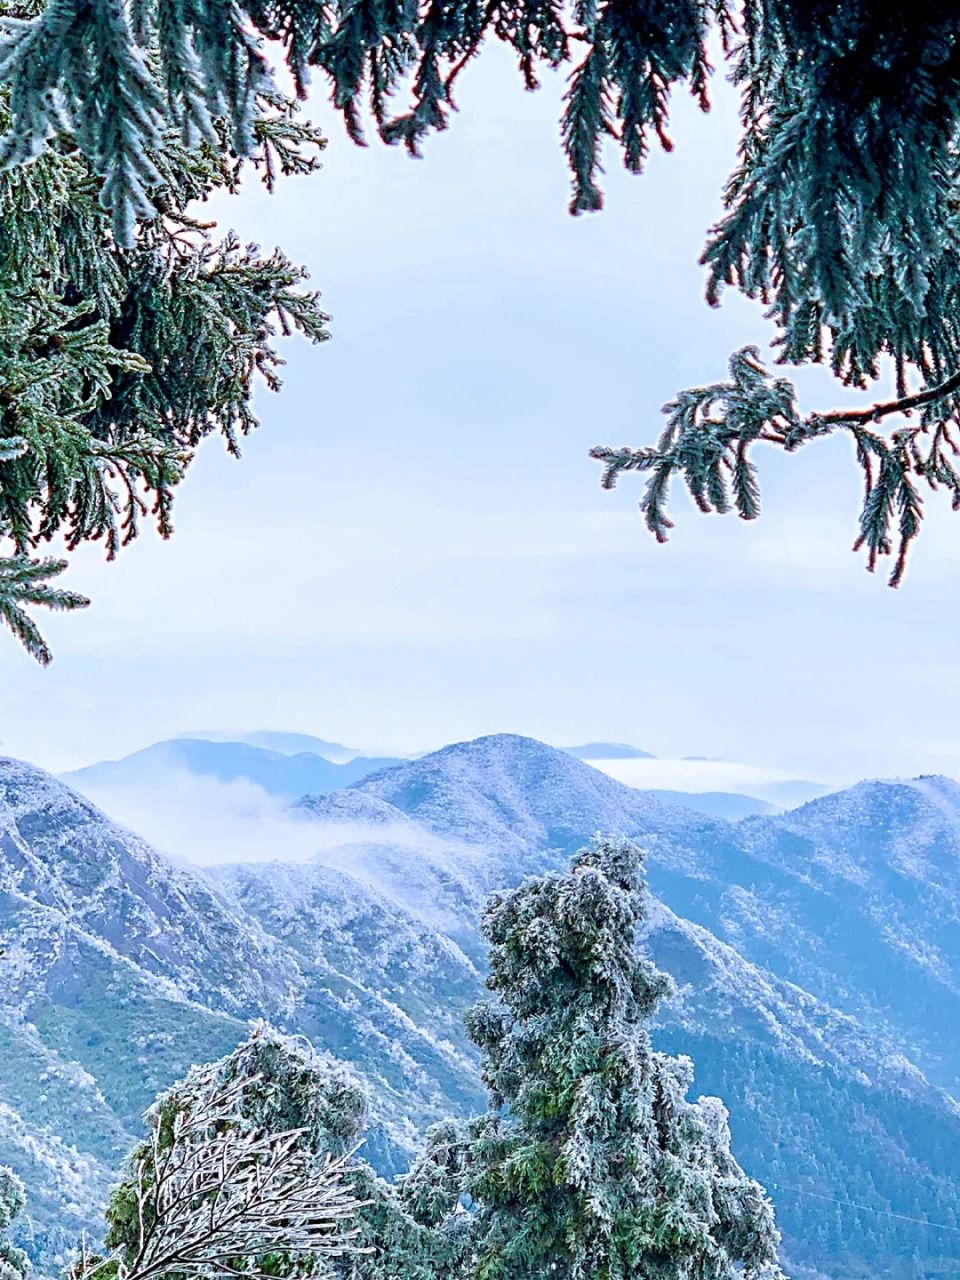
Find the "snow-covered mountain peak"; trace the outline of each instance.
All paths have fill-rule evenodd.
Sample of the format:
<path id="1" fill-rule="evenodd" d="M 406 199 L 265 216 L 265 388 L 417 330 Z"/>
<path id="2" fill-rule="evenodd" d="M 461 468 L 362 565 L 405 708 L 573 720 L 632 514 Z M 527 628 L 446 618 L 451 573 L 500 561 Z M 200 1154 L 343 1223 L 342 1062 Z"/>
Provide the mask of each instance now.
<path id="1" fill-rule="evenodd" d="M 376 773 L 356 784 L 354 789 L 379 798 L 403 810 L 428 829 L 448 838 L 481 845 L 508 859 L 516 853 L 550 849 L 571 850 L 598 831 L 646 834 L 668 829 L 673 833 L 726 829 L 725 823 L 667 803 L 631 788 L 561 750 L 519 735 L 497 734 L 451 745 L 424 757 Z"/>

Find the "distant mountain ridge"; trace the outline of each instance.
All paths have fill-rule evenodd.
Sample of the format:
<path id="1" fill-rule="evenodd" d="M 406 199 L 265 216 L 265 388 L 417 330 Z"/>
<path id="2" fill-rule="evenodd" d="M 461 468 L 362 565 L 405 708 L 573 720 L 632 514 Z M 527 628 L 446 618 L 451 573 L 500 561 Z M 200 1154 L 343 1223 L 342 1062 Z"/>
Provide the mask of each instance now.
<path id="1" fill-rule="evenodd" d="M 788 978 L 834 1006 L 868 1022 L 880 1034 L 911 1045 L 939 1081 L 960 1094 L 960 818 L 960 786 L 948 779 L 862 783 L 779 815 L 747 818 L 736 825 L 669 804 L 654 793 L 635 791 L 582 763 L 527 738 L 502 734 L 451 747 L 368 777 L 351 788 L 390 802 L 437 836 L 492 850 L 497 871 L 513 876 L 521 865 L 545 865 L 597 830 L 618 831 L 639 839 L 650 851 L 650 885 L 677 913 L 707 928 L 762 966 Z M 924 995 L 922 1016 L 911 999 L 889 1008 L 882 994 L 889 984 Z M 871 881 L 859 859 L 883 859 Z M 894 904 L 884 914 L 878 895 L 891 892 Z M 932 1038 L 921 1031 L 927 1020 L 936 1029 Z M 923 902 L 923 909 L 910 915 L 909 902 Z"/>
<path id="2" fill-rule="evenodd" d="M 719 792 L 707 792 L 695 793 L 656 789 L 651 789 L 646 793 L 669 804 L 677 805 L 733 822 L 752 816 L 769 816 L 782 811 L 782 807 L 770 801 L 739 793 Z"/>
<path id="3" fill-rule="evenodd" d="M 893 1027 L 910 1043 L 923 1070 L 960 1097 L 960 784 L 944 776 L 864 782 L 786 813 L 772 823 L 749 819 L 738 829 L 742 845 L 771 868 L 771 877 L 784 876 L 776 909 L 777 927 L 757 930 L 753 922 L 774 904 L 770 890 L 755 893 L 753 903 L 727 904 L 727 932 L 734 945 L 747 948 L 802 985 L 818 989 L 876 1027 Z M 792 929 L 806 915 L 810 934 L 803 948 L 787 944 L 784 911 L 790 910 Z M 844 997 L 841 980 L 857 997 Z"/>
<path id="4" fill-rule="evenodd" d="M 241 743 L 286 755 L 295 755 L 304 753 L 318 755 L 336 764 L 346 763 L 355 758 L 369 755 L 369 753 L 304 733 L 264 730 L 237 732 L 209 730 L 178 734 L 177 739 L 193 740 L 198 739 L 215 742 Z"/>
<path id="5" fill-rule="evenodd" d="M 345 787 L 370 773 L 400 762 L 394 757 L 367 758 L 357 757 L 335 764 L 321 755 L 307 752 L 289 754 L 246 743 L 220 742 L 184 738 L 160 742 L 119 760 L 99 763 L 62 775 L 64 781 L 82 791 L 86 789 L 107 790 L 115 788 L 155 785 L 164 773 L 182 770 L 194 776 L 211 778 L 223 783 L 246 781 L 279 799 L 294 799 L 309 792 L 325 792 Z"/>
<path id="6" fill-rule="evenodd" d="M 563 748 L 566 753 L 583 760 L 624 759 L 655 759 L 653 754 L 626 744 L 616 743 L 589 743 L 580 746 Z"/>

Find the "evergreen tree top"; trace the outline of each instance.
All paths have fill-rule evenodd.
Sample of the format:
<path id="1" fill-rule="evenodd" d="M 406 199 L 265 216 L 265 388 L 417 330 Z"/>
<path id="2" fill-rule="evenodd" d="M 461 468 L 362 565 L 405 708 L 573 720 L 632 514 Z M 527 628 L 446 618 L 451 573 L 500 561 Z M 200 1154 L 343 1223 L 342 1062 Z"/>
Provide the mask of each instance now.
<path id="1" fill-rule="evenodd" d="M 641 850 L 630 841 L 599 838 L 574 859 L 570 874 L 538 877 L 491 901 L 482 924 L 491 946 L 488 986 L 495 996 L 468 1015 L 468 1029 L 484 1054 L 483 1073 L 490 1090 L 490 1108 L 465 1141 L 465 1184 L 478 1206 L 476 1277 L 480 1280 L 731 1280 L 780 1280 L 773 1211 L 762 1189 L 743 1172 L 732 1155 L 725 1108 L 717 1099 L 687 1099 L 693 1076 L 691 1060 L 655 1052 L 647 1028 L 658 1001 L 671 990 L 671 982 L 638 949 L 637 931 L 646 911 Z M 451 1135 L 442 1135 L 436 1145 L 451 1144 Z"/>
<path id="2" fill-rule="evenodd" d="M 605 1036 L 610 1028 L 644 1021 L 671 987 L 668 977 L 636 955 L 636 931 L 646 912 L 642 873 L 642 856 L 637 846 L 628 842 L 605 841 L 586 848 L 574 859 L 572 873 L 547 876 L 528 882 L 523 891 L 494 896 L 483 915 L 482 928 L 491 946 L 491 972 L 487 985 L 497 994 L 508 993 L 512 1015 L 520 1018 L 549 1009 L 552 1018 L 567 1024 L 574 1020 L 582 1031 Z"/>

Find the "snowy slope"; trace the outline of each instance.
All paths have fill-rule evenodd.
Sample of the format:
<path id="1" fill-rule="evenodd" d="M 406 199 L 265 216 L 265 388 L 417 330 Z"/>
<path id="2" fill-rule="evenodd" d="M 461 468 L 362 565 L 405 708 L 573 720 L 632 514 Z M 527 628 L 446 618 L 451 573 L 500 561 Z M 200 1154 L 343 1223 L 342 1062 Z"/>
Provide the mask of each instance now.
<path id="1" fill-rule="evenodd" d="M 960 1093 L 960 786 L 946 779 L 863 783 L 784 814 L 731 823 L 678 808 L 649 793 L 638 792 L 546 745 L 509 734 L 458 745 L 371 776 L 351 788 L 402 809 L 436 836 L 485 850 L 488 858 L 476 880 L 481 889 L 512 881 L 525 871 L 560 864 L 567 852 L 598 830 L 627 833 L 648 847 L 651 886 L 676 912 L 704 926 L 755 962 L 861 1020 L 885 1041 L 897 1044 L 940 1084 Z"/>
<path id="2" fill-rule="evenodd" d="M 746 955 L 858 1018 L 880 1035 L 897 1040 L 932 1079 L 960 1095 L 960 787 L 950 779 L 928 778 L 905 782 L 867 782 L 772 819 L 749 819 L 737 827 L 737 839 L 747 861 L 714 871 L 714 887 L 655 879 L 676 909 L 700 921 Z"/>
<path id="3" fill-rule="evenodd" d="M 568 851 L 601 829 L 637 837 L 649 850 L 650 884 L 670 907 L 703 926 L 750 961 L 791 981 L 791 968 L 805 963 L 808 974 L 832 989 L 817 999 L 842 1011 L 844 1003 L 870 1009 L 869 989 L 851 983 L 841 944 L 854 956 L 865 945 L 860 926 L 873 928 L 874 949 L 866 959 L 882 968 L 877 984 L 899 974 L 904 990 L 897 994 L 888 984 L 887 1016 L 870 1031 L 882 1045 L 912 1049 L 906 1034 L 912 1003 L 929 975 L 942 1002 L 928 1038 L 953 1036 L 960 1019 L 950 1015 L 960 982 L 960 786 L 941 778 L 908 783 L 869 783 L 814 801 L 791 813 L 732 824 L 689 813 L 629 788 L 537 741 L 503 734 L 452 747 L 372 776 L 350 789 L 400 808 L 435 835 L 487 853 L 482 872 L 487 881 L 508 884 L 533 864 L 564 865 Z M 463 859 L 460 873 L 467 878 L 473 864 Z M 960 1070 L 960 1053 L 951 1053 L 955 1067 Z"/>
<path id="4" fill-rule="evenodd" d="M 386 801 L 414 818 L 428 830 L 445 838 L 484 847 L 493 858 L 493 865 L 507 867 L 521 858 L 528 870 L 530 855 L 543 851 L 570 852 L 597 830 L 642 832 L 653 842 L 667 840 L 687 846 L 724 830 L 726 824 L 631 789 L 560 750 L 518 735 L 494 735 L 446 747 L 428 756 L 381 771 L 355 784 L 353 789 Z"/>
<path id="5" fill-rule="evenodd" d="M 32 1215 L 40 1228 L 77 1223 L 103 1191 L 141 1111 L 162 1084 L 182 1073 L 196 1057 L 226 1052 L 257 1010 L 278 1016 L 296 1000 L 303 976 L 269 938 L 233 913 L 204 882 L 171 866 L 138 838 L 115 824 L 56 780 L 27 764 L 0 759 L 0 937 L 5 953 L 0 959 L 0 1159 L 23 1170 L 32 1190 Z M 78 1177 L 84 1194 L 72 1190 Z"/>
<path id="6" fill-rule="evenodd" d="M 201 876 L 178 868 L 49 775 L 21 762 L 0 759 L 0 1014 L 0 1159 L 21 1171 L 31 1187 L 31 1215 L 38 1234 L 35 1251 L 49 1261 L 59 1248 L 57 1228 L 91 1226 L 90 1205 L 99 1199 L 151 1098 L 195 1063 L 226 1054 L 245 1034 L 250 1019 L 264 1016 L 359 1064 L 361 1081 L 376 1100 L 370 1147 L 386 1170 L 404 1165 L 420 1127 L 448 1111 L 451 1097 L 477 1097 L 475 1070 L 441 1035 L 416 1024 L 399 1004 L 346 978 L 333 965 L 309 964 L 294 949 L 267 935 L 255 918 Z M 72 1189 L 78 1177 L 87 1189 L 82 1197 Z"/>
<path id="7" fill-rule="evenodd" d="M 215 876 L 237 903 L 294 954 L 312 989 L 346 983 L 369 1005 L 372 1020 L 378 1008 L 383 1030 L 396 1036 L 398 1020 L 409 1022 L 408 1036 L 422 1040 L 420 1078 L 426 1080 L 425 1068 L 433 1052 L 434 1088 L 448 1098 L 479 1100 L 474 1053 L 463 1030 L 462 1015 L 476 998 L 483 982 L 480 970 L 450 937 L 436 930 L 395 901 L 348 874 L 325 866 L 242 865 L 216 869 Z"/>
<path id="8" fill-rule="evenodd" d="M 459 745 L 370 777 L 353 788 L 406 811 L 434 835 L 487 851 L 484 886 L 514 883 L 525 871 L 563 864 L 569 850 L 598 830 L 624 832 L 648 847 L 651 885 L 662 900 L 688 920 L 654 940 L 654 953 L 674 973 L 690 967 L 697 980 L 661 1033 L 672 1049 L 688 1044 L 698 1060 L 701 1084 L 724 1095 L 734 1109 L 734 1132 L 742 1135 L 741 1155 L 755 1174 L 786 1188 L 778 1198 L 782 1219 L 795 1242 L 810 1230 L 824 1251 L 927 1250 L 942 1250 L 943 1234 L 910 1245 L 910 1229 L 890 1213 L 916 1216 L 918 1204 L 932 1222 L 957 1221 L 954 1188 L 960 1176 L 960 1142 L 954 1104 L 935 1084 L 956 1090 L 960 1051 L 952 965 L 958 961 L 956 859 L 958 788 L 947 783 L 869 784 L 816 801 L 793 813 L 734 824 L 699 817 L 631 789 L 535 741 L 504 735 Z M 822 1199 L 852 1199 L 859 1195 L 869 1207 L 859 1214 L 835 1212 L 832 1238 L 822 1233 Z"/>
<path id="9" fill-rule="evenodd" d="M 775 1202 L 789 1273 L 880 1278 L 955 1277 L 960 1269 L 951 1226 L 960 1223 L 960 1109 L 955 1100 L 930 1084 L 894 1043 L 883 1041 L 851 1017 L 755 965 L 707 931 L 661 907 L 653 911 L 646 940 L 654 959 L 680 983 L 679 995 L 660 1010 L 654 1043 L 671 1052 L 691 1055 L 695 1066 L 694 1092 L 720 1096 L 729 1109 L 734 1148 L 743 1164 L 764 1183 Z"/>
<path id="10" fill-rule="evenodd" d="M 70 948 L 95 947 L 112 970 L 132 973 L 152 991 L 173 1000 L 191 999 L 211 1008 L 244 1015 L 258 1008 L 283 1008 L 295 1001 L 300 980 L 295 968 L 270 942 L 236 918 L 199 878 L 172 866 L 138 837 L 107 819 L 98 809 L 49 775 L 20 762 L 0 758 L 0 887 L 4 901 L 3 935 L 7 938 L 5 997 L 11 1001 L 34 1001 L 54 989 L 82 998 L 83 992 L 67 961 Z"/>

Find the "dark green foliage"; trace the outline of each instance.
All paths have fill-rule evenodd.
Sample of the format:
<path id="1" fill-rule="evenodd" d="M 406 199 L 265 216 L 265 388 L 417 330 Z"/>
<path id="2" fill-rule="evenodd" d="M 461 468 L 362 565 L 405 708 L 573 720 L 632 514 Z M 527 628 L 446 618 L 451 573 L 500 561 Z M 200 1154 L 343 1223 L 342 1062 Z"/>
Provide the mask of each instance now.
<path id="1" fill-rule="evenodd" d="M 775 444 L 791 453 L 804 444 L 842 430 L 850 433 L 864 477 L 864 498 L 854 550 L 866 547 L 868 568 L 873 572 L 879 556 L 896 553 L 889 585 L 898 586 L 904 574 L 907 552 L 920 530 L 924 504 L 920 484 L 949 492 L 954 511 L 960 509 L 960 477 L 955 436 L 960 420 L 960 374 L 933 393 L 919 394 L 858 411 L 799 416 L 793 384 L 785 378 L 771 378 L 761 362 L 759 350 L 752 345 L 732 355 L 730 362 L 731 381 L 686 390 L 663 408 L 669 422 L 655 447 L 595 447 L 590 455 L 604 464 L 603 486 L 613 488 L 621 472 L 634 470 L 651 472 L 640 506 L 648 528 L 663 543 L 673 525 L 664 510 L 672 477 L 679 475 L 702 513 L 735 511 L 745 521 L 760 515 L 760 494 L 751 448 L 759 442 Z M 891 414 L 909 413 L 921 409 L 919 426 L 901 427 L 884 437 L 874 426 Z"/>
<path id="2" fill-rule="evenodd" d="M 642 507 L 660 541 L 670 525 L 662 510 L 668 477 L 680 471 L 701 509 L 726 512 L 728 479 L 737 513 L 749 520 L 759 514 L 759 491 L 747 450 L 758 438 L 789 450 L 841 426 L 852 431 L 866 489 L 859 539 L 872 569 L 879 556 L 896 553 L 890 584 L 898 585 L 923 515 L 920 482 L 960 500 L 954 463 L 960 347 L 956 318 L 960 294 L 956 141 L 960 110 L 960 13 L 940 0 L 921 0 L 908 8 L 878 0 L 796 5 L 779 0 L 601 0 L 332 0 L 249 0 L 241 7 L 223 0 L 52 0 L 36 15 L 26 2 L 8 21 L 0 54 L 0 83 L 10 84 L 10 126 L 0 151 L 8 165 L 26 162 L 51 137 L 70 132 L 93 168 L 120 244 L 136 243 L 136 220 L 150 220 L 165 198 L 164 154 L 172 127 L 189 143 L 218 137 L 238 156 L 251 154 L 269 70 L 255 33 L 280 43 L 302 94 L 312 67 L 324 70 L 351 137 L 361 142 L 364 103 L 385 142 L 403 142 L 414 155 L 427 133 L 447 127 L 457 77 L 490 37 L 511 46 L 527 88 L 536 88 L 540 68 L 571 64 L 561 134 L 573 177 L 572 212 L 600 209 L 603 144 L 615 142 L 630 172 L 639 172 L 653 136 L 667 149 L 668 101 L 673 87 L 686 86 L 707 110 L 708 40 L 716 28 L 742 98 L 741 157 L 726 189 L 726 212 L 704 248 L 710 303 L 730 284 L 768 305 L 783 362 L 827 361 L 844 383 L 864 388 L 891 362 L 898 398 L 878 412 L 798 418 L 787 383 L 769 384 L 741 353 L 729 387 L 694 389 L 667 406 L 672 421 L 658 449 L 595 449 L 608 467 L 605 484 L 628 467 L 654 471 Z M 868 425 L 892 414 L 902 418 L 886 437 Z M 770 395 L 790 401 L 790 414 L 768 413 Z M 411 96 L 406 109 L 393 109 L 397 94 Z M 918 423 L 901 421 L 922 406 Z"/>
<path id="3" fill-rule="evenodd" d="M 284 45 L 287 62 L 302 92 L 312 67 L 326 72 L 351 137 L 362 141 L 361 109 L 366 101 L 383 139 L 403 143 L 415 154 L 424 135 L 447 126 L 457 76 L 491 36 L 514 49 L 526 87 L 536 88 L 538 68 L 576 61 L 563 117 L 563 139 L 575 178 L 574 212 L 599 208 L 603 200 L 596 183 L 600 144 L 606 135 L 619 140 L 628 169 L 640 171 L 653 132 L 664 145 L 670 87 L 686 82 L 706 109 L 707 39 L 714 20 L 729 40 L 735 7 L 730 0 L 639 0 L 592 5 L 546 0 L 482 3 L 478 0 L 376 0 L 342 0 L 328 5 L 302 0 L 250 0 L 240 8 L 217 0 L 140 0 L 128 9 L 115 0 L 82 7 L 77 0 L 52 0 L 36 18 L 9 21 L 0 62 L 0 82 L 11 84 L 13 117 L 3 154 L 9 164 L 29 159 L 52 131 L 69 129 L 107 185 L 105 193 L 121 240 L 133 236 L 133 219 L 145 216 L 159 177 L 151 157 L 166 125 L 174 124 L 189 138 L 212 135 L 216 120 L 226 120 L 230 146 L 240 155 L 251 150 L 251 125 L 269 74 L 262 51 L 245 25 Z M 407 111 L 392 112 L 392 96 L 409 84 L 412 100 Z"/>
<path id="4" fill-rule="evenodd" d="M 920 482 L 958 498 L 951 434 L 960 410 L 958 131 L 960 116 L 960 15 L 953 4 L 924 0 L 905 8 L 885 0 L 819 0 L 801 5 L 778 0 L 432 0 L 154 0 L 51 0 L 38 15 L 19 9 L 0 43 L 0 82 L 10 86 L 11 121 L 0 152 L 12 164 L 36 155 L 48 137 L 71 133 L 98 176 L 119 244 L 133 245 L 136 219 L 149 219 L 164 199 L 163 163 L 171 127 L 189 143 L 219 135 L 237 157 L 255 151 L 256 122 L 269 74 L 259 36 L 279 42 L 302 94 L 312 67 L 323 70 L 351 137 L 363 141 L 362 113 L 366 106 L 382 138 L 417 153 L 425 135 L 448 126 L 457 78 L 490 38 L 503 42 L 516 54 L 523 83 L 535 89 L 541 69 L 571 65 L 560 132 L 573 177 L 573 213 L 601 208 L 602 146 L 611 141 L 632 173 L 641 169 L 653 137 L 666 149 L 670 93 L 683 86 L 707 109 L 708 41 L 718 31 L 726 62 L 743 96 L 739 162 L 725 190 L 725 215 L 711 233 L 704 254 L 711 303 L 731 284 L 767 305 L 777 328 L 776 347 L 785 362 L 829 361 L 838 379 L 863 388 L 891 366 L 899 396 L 882 414 L 901 417 L 887 437 L 868 428 L 877 415 L 821 415 L 758 434 L 764 405 L 722 420 L 718 431 L 673 423 L 660 450 L 598 450 L 604 461 L 655 471 L 643 508 L 658 538 L 670 527 L 660 508 L 665 476 L 679 469 L 704 509 L 726 510 L 718 474 L 729 470 L 739 514 L 751 519 L 759 512 L 757 487 L 744 449 L 759 438 L 789 450 L 840 425 L 852 430 L 867 489 L 858 545 L 866 545 L 871 569 L 879 555 L 895 554 L 891 583 L 902 580 L 905 553 L 921 525 Z M 918 423 L 902 420 L 917 405 L 908 384 L 925 394 Z M 706 461 L 687 465 L 702 444 Z"/>
<path id="5" fill-rule="evenodd" d="M 316 1053 L 306 1040 L 281 1036 L 264 1023 L 255 1027 L 250 1037 L 228 1056 L 211 1066 L 196 1068 L 182 1084 L 173 1086 L 156 1104 L 161 1113 L 169 1116 L 195 1105 L 198 1099 L 213 1089 L 241 1085 L 237 1108 L 243 1120 L 255 1131 L 278 1133 L 295 1129 L 303 1129 L 303 1143 L 313 1155 L 344 1156 L 358 1144 L 366 1116 L 366 1098 L 344 1069 L 333 1060 Z"/>
<path id="6" fill-rule="evenodd" d="M 39 605 L 55 610 L 70 610 L 84 607 L 90 602 L 78 593 L 51 586 L 49 579 L 58 576 L 67 566 L 66 561 L 51 559 L 30 560 L 27 556 L 17 555 L 0 560 L 0 617 L 30 654 L 44 665 L 53 657 L 34 622 L 24 610 L 25 605 Z"/>
<path id="7" fill-rule="evenodd" d="M 470 1159 L 470 1126 L 462 1121 L 450 1119 L 431 1125 L 425 1135 L 424 1148 L 406 1175 L 400 1179 L 394 1201 L 406 1222 L 414 1224 L 416 1232 L 415 1249 L 408 1246 L 400 1250 L 381 1246 L 373 1256 L 379 1260 L 379 1270 L 360 1273 L 375 1280 L 453 1280 L 474 1275 L 477 1251 L 478 1221 L 474 1206 L 468 1211 L 464 1192 Z"/>
<path id="8" fill-rule="evenodd" d="M 184 210 L 216 187 L 236 188 L 240 166 L 219 141 L 189 148 L 168 137 L 155 160 L 160 183 L 153 192 L 159 213 L 143 224 L 131 249 L 118 249 L 101 198 L 105 189 L 77 148 L 63 141 L 32 162 L 0 175 L 0 537 L 12 544 L 13 558 L 0 561 L 0 616 L 41 662 L 51 657 L 23 605 L 75 608 L 87 603 L 83 597 L 45 585 L 64 562 L 29 558 L 40 543 L 59 537 L 70 551 L 82 542 L 103 540 L 109 558 L 136 535 L 139 519 L 152 514 L 163 537 L 170 534 L 173 492 L 203 437 L 218 431 L 235 454 L 240 437 L 256 425 L 250 402 L 256 374 L 275 390 L 279 385 L 275 333 L 299 331 L 315 341 L 327 336 L 316 295 L 301 290 L 304 273 L 276 251 L 268 257 L 230 235 L 219 241 Z M 278 172 L 302 172 L 314 166 L 321 138 L 294 118 L 289 104 L 274 94 L 261 102 L 253 159 L 270 185 Z"/>

